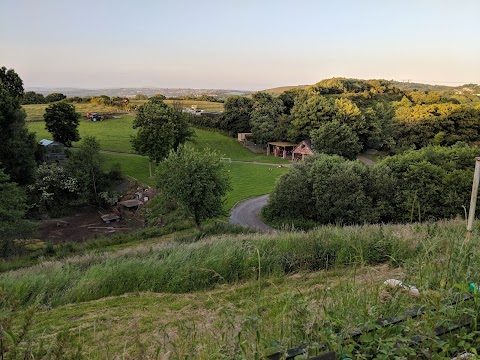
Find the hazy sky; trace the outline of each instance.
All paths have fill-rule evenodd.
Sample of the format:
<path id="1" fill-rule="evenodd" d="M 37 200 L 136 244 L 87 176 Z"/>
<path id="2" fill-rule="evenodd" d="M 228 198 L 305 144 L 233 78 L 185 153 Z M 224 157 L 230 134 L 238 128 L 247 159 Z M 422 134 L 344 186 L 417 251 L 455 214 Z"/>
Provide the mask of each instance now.
<path id="1" fill-rule="evenodd" d="M 97 88 L 142 86 L 247 89 L 255 90 L 285 85 L 312 84 L 326 78 L 337 76 L 363 78 L 378 78 L 457 85 L 468 82 L 480 83 L 480 0 L 371 0 L 271 0 L 203 0 L 138 0 L 2 0 L 0 16 L 0 65 L 17 70 L 27 87 L 43 86 Z"/>

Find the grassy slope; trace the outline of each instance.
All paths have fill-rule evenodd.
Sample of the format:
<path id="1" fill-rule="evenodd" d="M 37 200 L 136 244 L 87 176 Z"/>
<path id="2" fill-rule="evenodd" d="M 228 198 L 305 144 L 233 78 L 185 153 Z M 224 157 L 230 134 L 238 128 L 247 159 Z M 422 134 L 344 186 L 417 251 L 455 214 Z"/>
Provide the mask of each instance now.
<path id="1" fill-rule="evenodd" d="M 209 359 L 234 358 L 235 349 L 245 358 L 253 358 L 257 347 L 261 356 L 278 350 L 277 343 L 284 349 L 305 342 L 312 344 L 319 338 L 336 346 L 338 355 L 348 353 L 349 348 L 339 349 L 334 333 L 342 329 L 361 328 L 381 317 L 397 316 L 416 305 L 439 306 L 439 301 L 458 293 L 457 285 L 479 280 L 476 268 L 479 255 L 478 237 L 468 246 L 460 246 L 464 237 L 463 221 L 426 224 L 375 226 L 340 228 L 326 227 L 309 234 L 243 235 L 236 238 L 215 238 L 188 245 L 181 243 L 155 258 L 162 247 L 146 247 L 136 255 L 133 249 L 111 255 L 98 255 L 113 266 L 108 272 L 102 263 L 88 257 L 76 257 L 68 261 L 69 265 L 62 267 L 53 263 L 0 276 L 0 296 L 7 297 L 31 289 L 34 293 L 40 291 L 36 285 L 28 287 L 24 280 L 31 276 L 46 283 L 62 282 L 75 274 L 77 268 L 85 274 L 81 281 L 72 284 L 85 288 L 77 294 L 88 297 L 90 287 L 110 287 L 114 290 L 123 283 L 145 289 L 144 283 L 132 281 L 137 277 L 143 277 L 155 287 L 165 276 L 164 263 L 171 268 L 177 263 L 176 270 L 169 273 L 172 281 L 181 286 L 193 280 L 201 287 L 200 278 L 212 279 L 216 286 L 207 290 L 189 290 L 185 293 L 149 292 L 141 290 L 123 295 L 56 306 L 36 308 L 32 326 L 27 337 L 32 337 L 35 351 L 41 338 L 50 347 L 60 346 L 69 354 L 79 348 L 86 358 L 156 358 L 155 353 L 166 359 L 188 358 Z M 435 312 L 429 312 L 416 322 L 420 326 L 398 325 L 375 338 L 359 341 L 367 346 L 385 348 L 418 333 L 427 336 L 432 327 L 463 315 L 478 313 L 478 303 L 467 304 L 471 309 L 458 306 Z M 413 299 L 398 291 L 386 292 L 381 283 L 390 278 L 400 279 L 419 288 L 423 298 Z M 64 296 L 70 288 L 45 285 L 48 293 Z M 460 351 L 469 348 L 470 344 L 458 345 L 465 333 L 453 336 L 454 346 Z M 243 267 L 248 270 L 238 282 L 231 274 Z M 23 322 L 19 316 L 14 323 L 14 333 L 20 333 Z M 428 339 L 424 345 L 427 350 L 437 345 L 437 338 Z M 374 265 L 378 255 L 391 265 Z M 268 274 L 268 269 L 277 266 L 284 271 Z M 155 267 L 161 271 L 155 275 L 143 274 Z M 326 271 L 324 260 L 334 261 Z M 144 262 L 144 267 L 130 266 L 136 262 Z M 49 274 L 51 268 L 57 268 L 56 277 Z M 67 331 L 63 337 L 53 340 L 61 331 Z M 263 277 L 257 278 L 259 267 Z M 0 312 L 0 317 L 12 315 Z M 183 253 L 188 247 L 193 251 Z M 8 292 L 13 286 L 18 290 Z M 404 347 L 394 347 L 399 352 Z"/>

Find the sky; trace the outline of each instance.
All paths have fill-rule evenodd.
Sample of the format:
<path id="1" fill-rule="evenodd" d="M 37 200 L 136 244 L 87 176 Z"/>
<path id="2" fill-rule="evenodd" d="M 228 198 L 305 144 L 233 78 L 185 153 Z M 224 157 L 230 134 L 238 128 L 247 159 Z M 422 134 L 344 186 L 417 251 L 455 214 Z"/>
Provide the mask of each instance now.
<path id="1" fill-rule="evenodd" d="M 371 78 L 453 85 L 480 83 L 480 0 L 474 0 L 275 0 L 168 0 L 76 0 L 3 0 L 0 15 L 0 65 L 15 69 L 23 80 L 25 87 L 67 87 L 92 88 L 137 87 L 206 88 L 250 90 L 260 90 L 279 86 L 313 84 L 323 79 L 335 77 Z"/>

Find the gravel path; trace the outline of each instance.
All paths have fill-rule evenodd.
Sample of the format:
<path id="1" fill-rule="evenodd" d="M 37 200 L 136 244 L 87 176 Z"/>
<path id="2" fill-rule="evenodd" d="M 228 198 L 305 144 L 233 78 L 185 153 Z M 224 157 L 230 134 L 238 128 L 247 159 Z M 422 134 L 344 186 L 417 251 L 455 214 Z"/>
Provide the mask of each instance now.
<path id="1" fill-rule="evenodd" d="M 261 210 L 266 204 L 270 195 L 265 195 L 249 199 L 237 203 L 231 211 L 230 220 L 229 222 L 232 224 L 236 224 L 241 226 L 254 228 L 263 231 L 269 232 L 275 230 L 269 226 L 265 224 L 260 220 L 259 215 Z"/>

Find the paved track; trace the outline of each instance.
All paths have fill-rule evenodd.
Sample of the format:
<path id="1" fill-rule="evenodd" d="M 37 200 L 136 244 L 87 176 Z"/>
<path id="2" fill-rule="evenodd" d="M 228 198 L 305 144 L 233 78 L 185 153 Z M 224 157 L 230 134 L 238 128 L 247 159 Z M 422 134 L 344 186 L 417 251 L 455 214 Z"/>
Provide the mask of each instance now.
<path id="1" fill-rule="evenodd" d="M 274 231 L 274 229 L 260 221 L 259 215 L 261 210 L 266 204 L 270 195 L 265 195 L 249 199 L 242 201 L 235 205 L 231 212 L 230 219 L 230 223 L 252 228 L 267 232 Z"/>

